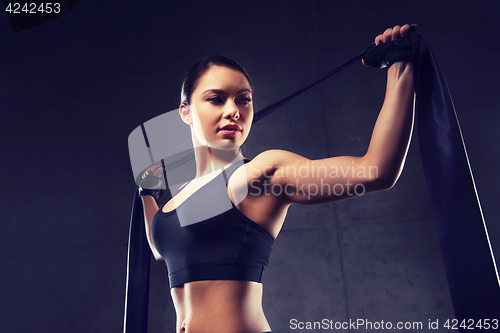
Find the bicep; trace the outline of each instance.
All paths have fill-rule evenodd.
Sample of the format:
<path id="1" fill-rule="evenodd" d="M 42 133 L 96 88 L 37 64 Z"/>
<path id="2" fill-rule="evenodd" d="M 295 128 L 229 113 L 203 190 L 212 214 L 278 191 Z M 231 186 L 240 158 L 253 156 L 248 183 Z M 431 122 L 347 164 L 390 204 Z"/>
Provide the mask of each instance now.
<path id="1" fill-rule="evenodd" d="M 379 190 L 385 189 L 379 181 L 379 171 L 377 165 L 370 165 L 366 158 L 362 157 L 342 156 L 316 160 L 312 160 L 290 152 L 282 151 L 274 151 L 272 160 L 269 164 L 273 172 L 269 180 L 268 192 L 279 197 L 281 201 L 289 203 L 296 203 L 313 205 L 338 201 L 359 196 Z"/>

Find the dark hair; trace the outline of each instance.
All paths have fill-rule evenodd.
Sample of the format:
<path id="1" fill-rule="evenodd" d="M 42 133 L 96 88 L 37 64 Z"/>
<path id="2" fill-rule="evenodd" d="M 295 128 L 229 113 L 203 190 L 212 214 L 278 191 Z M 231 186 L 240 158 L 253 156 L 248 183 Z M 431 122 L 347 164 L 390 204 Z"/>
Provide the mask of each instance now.
<path id="1" fill-rule="evenodd" d="M 243 74 L 249 83 L 253 91 L 253 85 L 249 76 L 245 69 L 237 62 L 223 55 L 213 55 L 215 56 L 206 57 L 199 60 L 191 66 L 190 70 L 186 74 L 183 81 L 181 89 L 181 97 L 180 104 L 185 103 L 183 104 L 189 105 L 191 101 L 191 97 L 196 87 L 201 76 L 208 70 L 213 66 L 220 66 L 229 68 L 237 71 Z"/>

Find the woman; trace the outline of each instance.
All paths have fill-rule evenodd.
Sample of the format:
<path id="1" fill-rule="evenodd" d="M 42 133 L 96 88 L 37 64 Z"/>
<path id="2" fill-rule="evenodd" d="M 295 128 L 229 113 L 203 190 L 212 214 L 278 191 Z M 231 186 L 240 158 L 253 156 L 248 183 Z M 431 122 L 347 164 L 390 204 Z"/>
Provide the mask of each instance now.
<path id="1" fill-rule="evenodd" d="M 274 240 L 279 234 L 289 206 L 294 203 L 307 204 L 329 203 L 355 196 L 391 188 L 399 177 L 409 144 L 413 125 L 413 70 L 409 59 L 396 62 L 389 68 L 385 100 L 374 128 L 367 154 L 362 157 L 335 157 L 313 161 L 287 151 L 277 150 L 265 151 L 250 161 L 244 159 L 239 149 L 249 134 L 254 113 L 252 99 L 254 90 L 248 75 L 238 64 L 224 57 L 215 57 L 195 64 L 184 80 L 179 111 L 181 118 L 191 129 L 196 161 L 196 177 L 159 209 L 153 197 L 143 191 L 142 197 L 148 240 L 156 260 L 168 264 L 171 293 L 177 315 L 176 332 L 245 332 L 258 333 L 271 331 L 262 309 L 262 274 L 268 262 Z M 410 25 L 389 29 L 375 38 L 375 43 L 388 42 L 409 33 Z M 160 175 L 162 171 L 159 167 L 152 167 L 143 176 Z M 356 170 L 356 172 L 334 172 L 334 170 Z"/>

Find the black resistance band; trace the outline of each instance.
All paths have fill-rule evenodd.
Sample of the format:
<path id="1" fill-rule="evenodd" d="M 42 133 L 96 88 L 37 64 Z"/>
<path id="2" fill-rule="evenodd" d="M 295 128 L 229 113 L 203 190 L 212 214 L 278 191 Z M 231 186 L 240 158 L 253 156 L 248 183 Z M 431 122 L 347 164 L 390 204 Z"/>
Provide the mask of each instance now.
<path id="1" fill-rule="evenodd" d="M 428 45 L 417 33 L 411 31 L 412 51 L 415 78 L 416 100 L 416 117 L 420 150 L 424 173 L 440 242 L 448 283 L 456 318 L 461 323 L 465 320 L 466 326 L 458 329 L 462 332 L 469 332 L 466 328 L 473 321 L 474 325 L 485 319 L 498 319 L 500 312 L 500 280 L 484 219 L 457 116 L 444 79 Z"/>
<path id="2" fill-rule="evenodd" d="M 322 82 L 332 76 L 352 65 L 359 62 L 362 58 L 362 55 L 359 55 L 350 60 L 317 80 L 308 85 L 289 95 L 278 101 L 258 112 L 254 116 L 253 123 L 254 123 L 265 117 L 284 105 L 289 102 L 296 97 L 316 85 Z"/>
<path id="3" fill-rule="evenodd" d="M 457 117 L 446 84 L 428 45 L 420 35 L 412 31 L 411 38 L 416 96 L 416 117 L 423 168 L 438 233 L 445 267 L 456 318 L 459 322 L 473 320 L 475 325 L 479 320 L 490 319 L 498 319 L 498 312 L 500 308 L 500 282 L 486 226 L 479 201 Z M 124 327 L 124 333 L 147 333 L 150 266 L 151 252 L 147 241 L 141 201 L 136 190 L 130 221 Z M 361 54 L 319 79 L 255 114 L 254 122 L 260 120 L 305 91 L 360 60 Z M 466 332 L 465 328 L 459 327 L 459 331 Z M 183 158 L 190 158 L 188 152 Z M 176 160 L 176 166 L 183 162 Z"/>

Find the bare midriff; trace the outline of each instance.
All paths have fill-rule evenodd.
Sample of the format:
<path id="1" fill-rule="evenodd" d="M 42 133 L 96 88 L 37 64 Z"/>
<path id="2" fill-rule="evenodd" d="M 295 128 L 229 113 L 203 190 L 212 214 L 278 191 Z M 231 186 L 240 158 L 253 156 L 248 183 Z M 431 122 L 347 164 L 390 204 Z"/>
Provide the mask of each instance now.
<path id="1" fill-rule="evenodd" d="M 171 293 L 177 316 L 176 333 L 259 333 L 271 330 L 262 310 L 262 299 L 263 287 L 261 283 L 246 281 L 218 281 L 198 281 L 187 283 L 180 287 L 171 288 Z"/>

